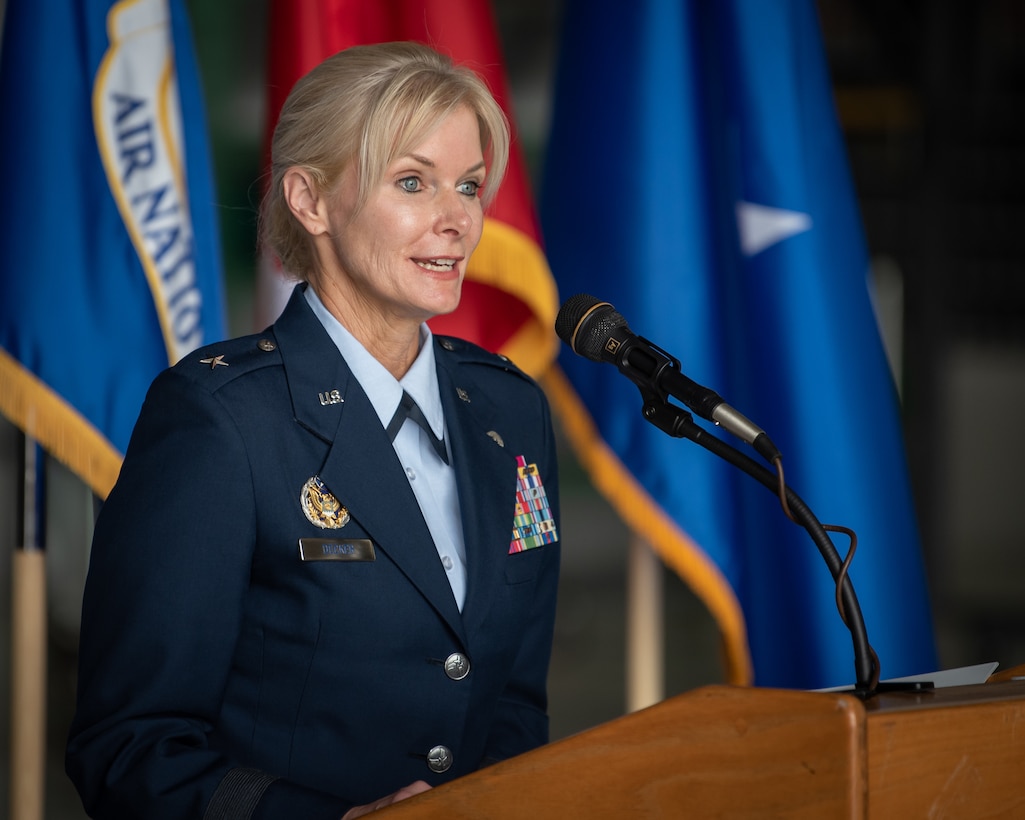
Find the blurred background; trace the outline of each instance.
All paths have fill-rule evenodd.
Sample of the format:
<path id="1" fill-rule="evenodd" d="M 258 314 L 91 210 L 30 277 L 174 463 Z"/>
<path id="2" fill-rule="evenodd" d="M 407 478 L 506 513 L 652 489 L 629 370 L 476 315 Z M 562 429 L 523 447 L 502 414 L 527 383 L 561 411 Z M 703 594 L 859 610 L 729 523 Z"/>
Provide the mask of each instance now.
<path id="1" fill-rule="evenodd" d="M 942 668 L 999 660 L 1004 667 L 1025 662 L 1025 539 L 1021 529 L 1025 500 L 1025 227 L 1025 4 L 1017 0 L 819 0 L 818 5 L 840 115 L 876 277 L 898 306 L 902 332 L 888 343 L 902 393 L 906 442 Z M 564 447 L 563 487 L 565 563 L 551 679 L 552 734 L 560 738 L 618 716 L 625 710 L 625 581 L 629 534 Z M 189 2 L 211 129 L 232 335 L 252 331 L 254 318 L 255 228 L 265 110 L 264 74 L 268 41 L 265 0 Z M 62 751 L 72 706 L 78 610 L 87 560 L 92 501 L 60 467 L 52 464 L 47 493 L 62 504 L 49 526 L 47 554 L 50 631 L 47 817 L 68 820 L 84 816 L 63 772 Z M 536 185 L 544 159 L 561 3 L 556 0 L 494 0 L 511 87 L 517 129 Z M 669 695 L 725 679 L 713 620 L 679 580 L 665 571 L 665 693 Z M 0 688 L 9 680 L 10 553 L 16 544 L 17 438 L 13 427 L 0 420 Z M 7 807 L 8 747 L 0 745 L 0 806 Z M 0 733 L 6 739 L 10 703 L 0 698 Z"/>

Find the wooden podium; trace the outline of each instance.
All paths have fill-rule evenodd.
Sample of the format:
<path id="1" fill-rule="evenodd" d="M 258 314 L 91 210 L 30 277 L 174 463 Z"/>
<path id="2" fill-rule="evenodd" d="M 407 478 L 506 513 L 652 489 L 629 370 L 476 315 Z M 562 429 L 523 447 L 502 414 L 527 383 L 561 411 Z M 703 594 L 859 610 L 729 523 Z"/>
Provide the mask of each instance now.
<path id="1" fill-rule="evenodd" d="M 879 694 L 865 701 L 848 694 L 717 686 L 698 689 L 496 765 L 383 810 L 387 820 L 406 818 L 514 820 L 549 818 L 699 818 L 714 817 L 829 818 L 1025 818 L 1025 680 L 1005 672 L 1005 680 L 973 686 Z"/>

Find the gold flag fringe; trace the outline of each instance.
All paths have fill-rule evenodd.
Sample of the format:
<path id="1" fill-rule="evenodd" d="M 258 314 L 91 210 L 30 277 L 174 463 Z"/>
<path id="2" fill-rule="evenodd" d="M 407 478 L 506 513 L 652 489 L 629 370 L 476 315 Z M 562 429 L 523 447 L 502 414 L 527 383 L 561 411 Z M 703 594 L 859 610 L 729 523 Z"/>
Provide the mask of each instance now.
<path id="1" fill-rule="evenodd" d="M 0 349 L 0 412 L 19 428 L 29 438 L 36 441 L 50 454 L 83 480 L 99 498 L 105 499 L 114 485 L 120 470 L 123 455 L 90 423 L 54 391 L 4 351 Z"/>
<path id="2" fill-rule="evenodd" d="M 531 319 L 505 343 L 500 351 L 536 379 L 552 364 L 559 346 L 554 327 L 558 306 L 557 290 L 545 256 L 536 242 L 527 235 L 506 223 L 486 217 L 482 238 L 470 260 L 467 271 L 468 278 L 486 284 L 513 295 L 528 307 Z"/>

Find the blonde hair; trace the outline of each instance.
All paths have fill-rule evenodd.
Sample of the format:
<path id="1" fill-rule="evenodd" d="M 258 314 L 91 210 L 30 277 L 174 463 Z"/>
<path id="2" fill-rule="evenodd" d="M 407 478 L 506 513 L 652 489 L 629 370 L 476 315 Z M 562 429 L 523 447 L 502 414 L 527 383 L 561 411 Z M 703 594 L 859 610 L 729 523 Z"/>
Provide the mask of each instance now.
<path id="1" fill-rule="evenodd" d="M 477 117 L 488 177 L 480 198 L 485 209 L 494 197 L 507 167 L 510 138 L 508 120 L 481 78 L 469 68 L 454 65 L 449 58 L 424 45 L 409 41 L 351 47 L 330 57 L 298 81 L 283 106 L 272 138 L 270 182 L 260 210 L 260 237 L 262 245 L 277 254 L 285 271 L 301 280 L 308 280 L 314 265 L 312 239 L 290 211 L 283 192 L 283 179 L 289 168 L 300 167 L 310 174 L 318 190 L 330 195 L 346 167 L 354 164 L 358 183 L 356 213 L 365 204 L 370 191 L 394 159 L 412 150 L 443 118 L 459 106 L 467 106 Z"/>

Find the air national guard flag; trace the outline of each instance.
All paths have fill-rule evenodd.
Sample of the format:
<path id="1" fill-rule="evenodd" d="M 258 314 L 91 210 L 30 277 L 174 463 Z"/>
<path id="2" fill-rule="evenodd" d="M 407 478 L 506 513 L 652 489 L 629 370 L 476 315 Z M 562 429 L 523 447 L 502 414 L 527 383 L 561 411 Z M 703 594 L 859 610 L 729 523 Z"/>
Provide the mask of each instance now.
<path id="1" fill-rule="evenodd" d="M 8 0 L 0 66 L 0 155 L 6 158 L 7 199 L 0 228 L 0 411 L 77 474 L 102 499 L 112 486 L 148 386 L 156 374 L 196 346 L 224 336 L 220 256 L 199 81 L 182 0 Z"/>
<path id="2" fill-rule="evenodd" d="M 684 374 L 713 390 L 768 434 L 782 452 L 787 482 L 822 523 L 853 528 L 859 544 L 850 573 L 885 678 L 935 670 L 936 659 L 923 568 L 904 454 L 897 399 L 870 302 L 867 254 L 837 119 L 813 0 L 639 0 L 635 4 L 568 0 L 540 210 L 549 260 L 562 294 L 587 293 L 614 306 L 634 331 L 680 359 Z M 745 474 L 688 441 L 669 437 L 642 419 L 640 392 L 613 367 L 583 359 L 564 347 L 550 388 L 578 452 L 597 485 L 634 531 L 646 538 L 707 604 L 723 632 L 730 681 L 791 688 L 855 683 L 853 642 L 836 609 L 832 576 L 806 531 L 787 520 L 776 497 Z M 841 556 L 849 549 L 845 536 L 833 538 Z M 757 459 L 746 443 L 731 442 Z"/>
<path id="3" fill-rule="evenodd" d="M 488 0 L 386 0 L 358 3 L 347 0 L 271 0 L 268 69 L 268 143 L 280 109 L 295 82 L 321 61 L 348 46 L 398 40 L 412 40 L 430 45 L 480 74 L 511 121 L 512 113 L 497 29 Z M 452 315 L 436 317 L 430 323 L 434 332 L 466 338 L 490 350 L 503 353 L 528 372 L 538 376 L 554 361 L 558 343 L 553 331 L 558 302 L 554 282 L 540 244 L 540 233 L 524 161 L 514 134 L 508 169 L 501 187 L 486 216 L 483 237 L 469 263 L 460 306 Z M 260 288 L 273 305 L 263 309 L 261 320 L 273 319 L 283 303 L 280 283 L 266 288 L 266 278 Z"/>

